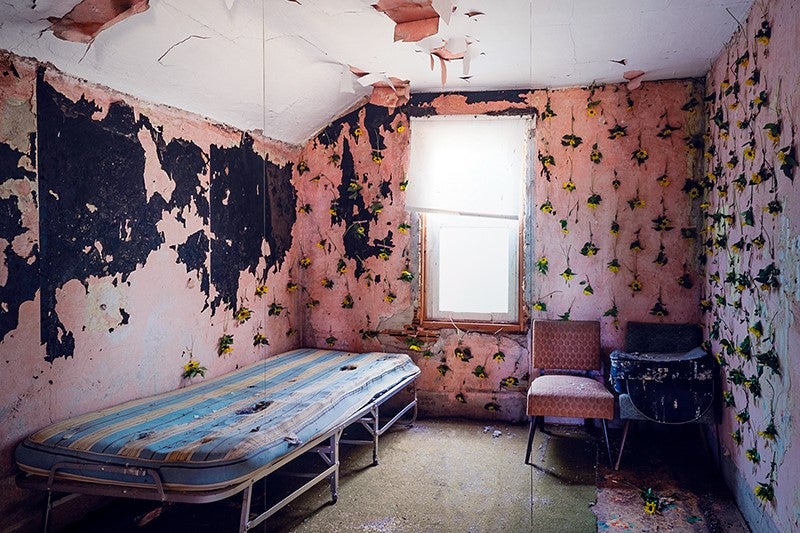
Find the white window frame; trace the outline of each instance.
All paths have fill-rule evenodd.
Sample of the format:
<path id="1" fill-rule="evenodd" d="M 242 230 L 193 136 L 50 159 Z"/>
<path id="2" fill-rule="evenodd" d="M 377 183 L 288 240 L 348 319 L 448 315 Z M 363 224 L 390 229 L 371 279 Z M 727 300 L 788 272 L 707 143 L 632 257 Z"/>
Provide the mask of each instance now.
<path id="1" fill-rule="evenodd" d="M 430 210 L 420 212 L 420 301 L 421 313 L 420 320 L 423 327 L 435 328 L 459 326 L 464 328 L 491 331 L 521 331 L 525 329 L 526 314 L 524 308 L 524 234 L 528 203 L 523 200 L 518 217 L 483 215 L 477 215 L 491 224 L 493 220 L 509 225 L 508 230 L 509 248 L 508 267 L 508 308 L 506 312 L 494 313 L 452 312 L 440 309 L 438 304 L 439 284 L 439 233 L 443 225 L 451 224 L 461 216 L 470 224 L 475 221 L 476 214 L 470 213 L 439 212 Z M 533 119 L 531 118 L 527 138 L 523 140 L 525 144 L 525 169 L 519 192 L 521 198 L 525 199 L 532 170 L 531 154 L 533 153 Z M 496 117 L 478 116 L 475 120 L 489 120 Z M 455 116 L 463 121 L 463 116 Z M 437 119 L 448 119 L 441 116 Z M 411 126 L 413 132 L 413 118 Z"/>
<path id="2" fill-rule="evenodd" d="M 425 295 L 424 302 L 425 306 L 424 317 L 428 321 L 503 323 L 518 323 L 520 314 L 520 221 L 498 217 L 471 217 L 430 213 L 423 215 L 425 246 L 423 265 L 425 270 L 423 278 Z M 439 304 L 440 284 L 440 232 L 443 227 L 462 225 L 469 227 L 484 224 L 488 227 L 500 227 L 506 230 L 509 254 L 507 258 L 508 280 L 507 279 L 508 292 L 507 296 L 508 306 L 506 312 L 453 312 L 441 309 Z"/>

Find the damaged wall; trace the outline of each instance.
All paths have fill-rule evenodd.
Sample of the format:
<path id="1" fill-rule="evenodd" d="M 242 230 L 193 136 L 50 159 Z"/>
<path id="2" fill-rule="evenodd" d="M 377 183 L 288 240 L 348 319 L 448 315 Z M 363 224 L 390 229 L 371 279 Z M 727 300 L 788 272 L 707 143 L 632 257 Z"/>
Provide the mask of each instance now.
<path id="1" fill-rule="evenodd" d="M 92 410 L 189 384 L 182 376 L 190 357 L 214 377 L 264 356 L 294 348 L 299 344 L 300 313 L 295 313 L 297 295 L 290 289 L 298 272 L 294 230 L 296 193 L 292 183 L 298 149 L 214 124 L 184 112 L 148 103 L 64 76 L 51 67 L 3 53 L 0 59 L 0 205 L 3 214 L 0 229 L 0 342 L 3 385 L 0 395 L 0 442 L 0 515 L 13 519 L 11 509 L 30 496 L 14 487 L 12 450 L 23 437 L 49 423 Z"/>
<path id="2" fill-rule="evenodd" d="M 604 351 L 621 347 L 625 321 L 697 322 L 700 318 L 697 254 L 697 204 L 687 192 L 695 181 L 701 153 L 695 146 L 702 128 L 702 88 L 689 81 L 645 83 L 636 92 L 617 86 L 551 91 L 413 95 L 411 103 L 396 114 L 370 104 L 331 124 L 303 149 L 297 184 L 300 225 L 306 263 L 303 279 L 306 344 L 360 350 L 410 350 L 422 371 L 418 384 L 422 411 L 427 414 L 522 419 L 530 370 L 528 335 L 496 335 L 450 330 L 419 332 L 413 326 L 418 275 L 416 222 L 403 206 L 409 143 L 409 115 L 534 113 L 538 115 L 535 141 L 537 156 L 533 198 L 528 198 L 533 240 L 525 249 L 532 318 L 601 319 Z"/>
<path id="3" fill-rule="evenodd" d="M 798 425 L 800 368 L 792 357 L 800 344 L 800 209 L 798 158 L 800 115 L 800 65 L 795 57 L 800 46 L 800 8 L 791 0 L 772 0 L 755 4 L 748 20 L 717 58 L 708 76 L 706 106 L 709 123 L 704 182 L 705 228 L 701 238 L 708 261 L 703 300 L 707 326 L 713 349 L 723 366 L 724 410 L 719 428 L 725 474 L 740 507 L 754 531 L 794 531 L 800 529 L 800 496 L 797 481 L 800 477 L 800 429 Z"/>

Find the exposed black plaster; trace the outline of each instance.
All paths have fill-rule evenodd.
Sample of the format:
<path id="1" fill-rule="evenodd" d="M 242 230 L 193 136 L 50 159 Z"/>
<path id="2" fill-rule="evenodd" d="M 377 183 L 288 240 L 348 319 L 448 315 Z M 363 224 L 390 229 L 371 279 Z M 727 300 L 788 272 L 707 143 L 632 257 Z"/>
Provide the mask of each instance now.
<path id="1" fill-rule="evenodd" d="M 33 300 L 38 289 L 39 275 L 38 246 L 34 246 L 29 257 L 21 257 L 13 250 L 12 243 L 15 237 L 23 234 L 28 230 L 23 225 L 22 214 L 18 206 L 17 196 L 0 199 L 0 237 L 8 243 L 3 251 L 7 273 L 7 280 L 0 288 L 0 337 L 1 342 L 9 332 L 18 327 L 20 306 L 26 301 Z M 0 143 L 0 184 L 10 180 L 27 179 L 31 180 L 35 177 L 27 170 L 17 166 L 22 154 L 4 143 Z"/>
<path id="2" fill-rule="evenodd" d="M 252 136 L 244 134 L 239 145 L 231 148 L 222 148 L 212 144 L 210 158 L 211 192 L 211 231 L 215 238 L 211 242 L 211 282 L 217 290 L 218 295 L 211 303 L 212 315 L 222 302 L 228 307 L 235 307 L 240 273 L 246 271 L 255 275 L 258 264 L 262 257 L 262 243 L 265 239 L 270 249 L 266 259 L 267 271 L 282 264 L 292 241 L 291 230 L 296 219 L 296 194 L 291 183 L 291 163 L 281 167 L 261 157 L 254 149 Z"/>
<path id="3" fill-rule="evenodd" d="M 203 230 L 199 230 L 188 237 L 185 243 L 173 247 L 177 252 L 178 256 L 177 263 L 181 263 L 185 265 L 187 272 L 196 271 L 201 281 L 201 290 L 206 296 L 206 303 L 203 308 L 204 311 L 209 305 L 208 299 L 209 293 L 209 272 L 206 266 L 206 261 L 210 248 L 210 243 L 208 238 Z"/>
<path id="4" fill-rule="evenodd" d="M 531 91 L 527 89 L 512 90 L 467 92 L 439 93 L 421 93 L 413 94 L 408 104 L 403 109 L 409 116 L 418 117 L 430 116 L 438 114 L 433 102 L 443 96 L 463 96 L 467 105 L 490 103 L 505 102 L 510 105 L 507 109 L 491 111 L 484 114 L 497 116 L 518 115 L 538 115 L 538 110 L 534 107 L 528 106 L 526 97 Z M 519 104 L 526 104 L 526 107 L 514 107 Z"/>
<path id="5" fill-rule="evenodd" d="M 148 130 L 156 146 L 159 160 L 161 167 L 174 183 L 175 187 L 168 204 L 169 208 L 177 208 L 181 211 L 194 204 L 197 213 L 203 220 L 204 224 L 209 224 L 209 203 L 207 197 L 208 188 L 201 181 L 200 176 L 206 173 L 208 169 L 207 163 L 208 157 L 201 148 L 191 141 L 180 138 L 172 139 L 169 143 L 165 143 L 163 136 L 163 128 L 153 126 L 147 118 L 143 116 L 141 120 L 142 126 Z M 179 212 L 177 218 L 179 222 L 186 223 L 183 215 Z"/>
<path id="6" fill-rule="evenodd" d="M 355 277 L 359 278 L 366 270 L 363 263 L 368 257 L 377 257 L 380 252 L 392 247 L 392 236 L 391 231 L 386 239 L 381 240 L 373 239 L 370 245 L 370 225 L 377 220 L 377 215 L 369 210 L 362 194 L 352 194 L 349 188 L 351 181 L 363 182 L 358 176 L 355 171 L 353 158 L 348 140 L 344 138 L 341 161 L 342 177 L 342 182 L 337 188 L 338 196 L 336 200 L 337 208 L 337 214 L 332 216 L 331 225 L 343 225 L 344 234 L 343 239 L 345 257 L 354 260 L 356 264 L 354 272 Z M 363 228 L 363 232 L 358 231 L 358 227 Z"/>
<path id="7" fill-rule="evenodd" d="M 85 286 L 90 276 L 121 276 L 122 282 L 164 242 L 156 227 L 166 207 L 164 199 L 155 194 L 148 203 L 144 180 L 145 153 L 137 137 L 140 126 L 131 107 L 122 102 L 111 103 L 103 120 L 93 120 L 92 115 L 99 108 L 84 97 L 74 103 L 44 80 L 44 68 L 37 69 L 36 95 L 39 150 L 41 309 L 41 341 L 46 347 L 46 359 L 52 362 L 55 358 L 74 356 L 74 335 L 64 327 L 56 312 L 56 291 L 71 279 L 80 280 Z M 102 245 L 103 253 L 85 253 L 85 249 L 94 250 L 96 241 Z"/>

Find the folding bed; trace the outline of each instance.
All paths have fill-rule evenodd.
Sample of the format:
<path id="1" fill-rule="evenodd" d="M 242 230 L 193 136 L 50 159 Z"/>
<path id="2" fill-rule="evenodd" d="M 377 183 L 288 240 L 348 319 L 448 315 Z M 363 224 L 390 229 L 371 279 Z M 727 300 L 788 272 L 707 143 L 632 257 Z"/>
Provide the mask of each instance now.
<path id="1" fill-rule="evenodd" d="M 373 464 L 378 461 L 378 437 L 397 420 L 416 417 L 416 393 L 409 394 L 392 418 L 381 425 L 378 409 L 393 395 L 410 387 L 420 371 L 407 355 L 375 352 L 361 353 L 313 349 L 298 349 L 260 361 L 228 374 L 155 396 L 132 401 L 53 424 L 28 437 L 16 449 L 15 458 L 21 471 L 17 481 L 20 486 L 48 490 L 44 523 L 47 528 L 54 493 L 91 494 L 175 502 L 204 503 L 243 493 L 240 532 L 253 528 L 314 485 L 326 479 L 330 482 L 332 502 L 336 502 L 340 445 L 344 429 L 356 423 L 368 430 L 373 446 Z M 309 451 L 323 459 L 322 471 L 300 474 L 308 481 L 257 516 L 250 518 L 253 484 Z"/>

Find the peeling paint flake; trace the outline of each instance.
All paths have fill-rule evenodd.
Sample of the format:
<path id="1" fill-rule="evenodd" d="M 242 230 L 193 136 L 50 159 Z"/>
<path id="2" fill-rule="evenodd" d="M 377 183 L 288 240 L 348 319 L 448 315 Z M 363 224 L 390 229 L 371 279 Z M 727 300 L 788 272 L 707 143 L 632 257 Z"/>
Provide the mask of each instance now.
<path id="1" fill-rule="evenodd" d="M 49 17 L 50 29 L 55 36 L 63 40 L 87 44 L 91 43 L 100 32 L 132 16 L 146 11 L 149 7 L 149 0 L 83 0 L 76 5 L 64 17 Z"/>
<path id="2" fill-rule="evenodd" d="M 394 41 L 417 42 L 438 32 L 440 15 L 433 6 L 431 0 L 381 0 L 372 6 L 380 12 L 384 13 L 396 23 L 394 37 Z"/>

